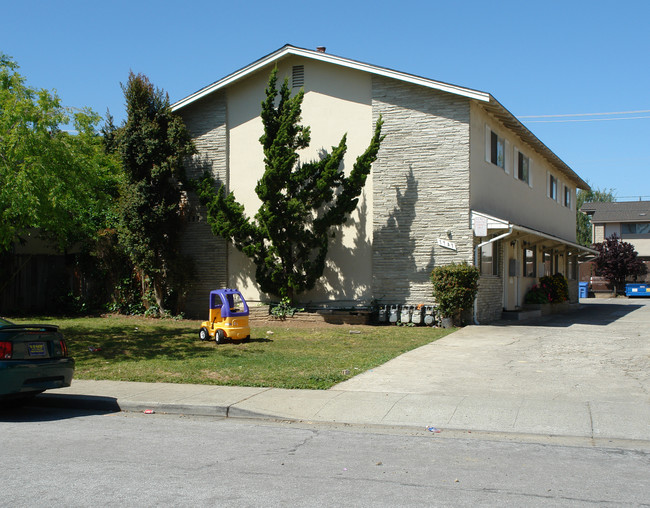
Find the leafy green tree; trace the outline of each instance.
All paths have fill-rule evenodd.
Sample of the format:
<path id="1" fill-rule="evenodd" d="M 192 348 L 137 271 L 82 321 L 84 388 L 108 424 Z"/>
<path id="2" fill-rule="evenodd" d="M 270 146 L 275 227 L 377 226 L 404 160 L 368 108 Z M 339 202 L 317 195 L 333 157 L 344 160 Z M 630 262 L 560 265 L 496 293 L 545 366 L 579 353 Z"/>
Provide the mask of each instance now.
<path id="1" fill-rule="evenodd" d="M 6 251 L 30 229 L 36 229 L 54 239 L 62 250 L 74 243 L 91 241 L 105 220 L 120 179 L 119 167 L 113 158 L 104 153 L 101 139 L 96 130 L 100 117 L 88 109 L 74 111 L 63 107 L 56 93 L 27 86 L 25 78 L 18 72 L 19 66 L 9 57 L 0 53 L 0 251 Z M 74 125 L 75 134 L 64 131 L 61 126 Z"/>
<path id="2" fill-rule="evenodd" d="M 592 226 L 589 216 L 581 212 L 580 209 L 585 203 L 592 202 L 614 202 L 615 198 L 611 189 L 599 189 L 586 191 L 581 189 L 577 191 L 576 222 L 576 234 L 577 242 L 582 245 L 589 246 L 592 244 Z"/>
<path id="3" fill-rule="evenodd" d="M 602 242 L 594 245 L 594 248 L 599 251 L 599 255 L 594 261 L 596 275 L 605 277 L 612 285 L 618 293 L 624 292 L 626 281 L 632 277 L 636 280 L 636 277 L 647 273 L 647 268 L 643 261 L 638 258 L 638 254 L 634 249 L 633 245 L 623 241 L 614 233 Z"/>
<path id="4" fill-rule="evenodd" d="M 256 280 L 264 292 L 293 299 L 295 295 L 312 288 L 323 273 L 328 250 L 328 239 L 333 236 L 333 228 L 342 224 L 355 209 L 383 138 L 381 134 L 382 120 L 378 121 L 369 147 L 357 159 L 347 177 L 340 167 L 347 149 L 346 136 L 327 154 L 316 161 L 301 163 L 297 151 L 310 145 L 310 128 L 299 124 L 304 91 L 300 91 L 292 98 L 287 79 L 277 91 L 277 68 L 271 73 L 261 111 L 264 133 L 260 139 L 264 154 L 265 172 L 254 188 L 262 203 L 253 220 L 247 217 L 243 205 L 237 202 L 233 193 L 227 193 L 224 184 L 214 193 L 215 182 L 207 173 L 198 186 L 200 200 L 207 205 L 209 223 L 214 234 L 231 240 L 235 247 L 252 259 L 256 266 Z"/>
<path id="5" fill-rule="evenodd" d="M 115 128 L 110 117 L 105 126 L 104 134 L 107 150 L 114 148 L 119 155 L 125 175 L 126 181 L 121 190 L 118 212 L 118 233 L 120 243 L 142 277 L 143 287 L 151 290 L 159 311 L 177 311 L 185 283 L 189 274 L 188 263 L 180 252 L 180 238 L 185 220 L 186 202 L 184 186 L 185 182 L 184 159 L 196 152 L 191 138 L 181 118 L 172 113 L 168 95 L 153 85 L 146 76 L 130 72 L 127 84 L 122 86 L 126 102 L 127 118 L 121 127 Z"/>

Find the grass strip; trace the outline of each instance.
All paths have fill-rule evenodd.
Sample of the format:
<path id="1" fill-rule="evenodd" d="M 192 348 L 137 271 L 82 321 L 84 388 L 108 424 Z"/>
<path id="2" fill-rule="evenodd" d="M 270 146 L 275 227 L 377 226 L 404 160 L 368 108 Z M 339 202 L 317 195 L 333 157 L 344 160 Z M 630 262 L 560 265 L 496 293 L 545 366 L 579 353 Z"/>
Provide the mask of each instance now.
<path id="1" fill-rule="evenodd" d="M 48 317 L 10 319 L 16 323 L 36 322 L 58 324 L 66 338 L 71 354 L 76 360 L 75 379 L 84 379 L 270 387 L 296 389 L 328 389 L 336 384 L 382 364 L 403 353 L 441 338 L 454 330 L 441 328 L 354 325 L 293 326 L 282 322 L 252 328 L 250 342 L 229 342 L 217 345 L 213 341 L 203 342 L 197 337 L 201 321 L 185 320 L 165 320 L 110 315 L 112 316 L 74 318 Z"/>

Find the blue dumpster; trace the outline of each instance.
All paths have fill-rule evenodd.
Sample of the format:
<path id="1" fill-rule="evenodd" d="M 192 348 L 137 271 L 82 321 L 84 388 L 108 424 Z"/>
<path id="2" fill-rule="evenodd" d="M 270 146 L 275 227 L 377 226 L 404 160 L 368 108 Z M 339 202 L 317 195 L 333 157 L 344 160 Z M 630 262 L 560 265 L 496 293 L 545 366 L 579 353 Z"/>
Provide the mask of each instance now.
<path id="1" fill-rule="evenodd" d="M 587 298 L 588 296 L 588 287 L 589 283 L 587 282 L 579 282 L 579 298 Z"/>
<path id="2" fill-rule="evenodd" d="M 650 296 L 650 284 L 642 284 L 634 283 L 632 284 L 626 284 L 626 297 L 639 296 Z"/>

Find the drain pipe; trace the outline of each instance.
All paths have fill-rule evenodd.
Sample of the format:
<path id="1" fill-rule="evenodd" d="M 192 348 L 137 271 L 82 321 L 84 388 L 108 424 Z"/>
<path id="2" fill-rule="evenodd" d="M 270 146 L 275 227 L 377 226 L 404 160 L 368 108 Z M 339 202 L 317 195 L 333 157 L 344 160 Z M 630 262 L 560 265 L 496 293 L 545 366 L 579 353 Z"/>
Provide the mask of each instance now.
<path id="1" fill-rule="evenodd" d="M 508 232 L 505 233 L 486 241 L 479 244 L 475 247 L 474 263 L 478 268 L 479 261 L 478 254 L 480 249 L 484 246 L 495 242 L 505 238 L 513 234 L 514 230 L 514 226 L 510 224 Z M 473 320 L 475 325 L 480 325 L 477 318 L 478 308 L 478 291 L 476 296 L 475 296 L 473 308 Z"/>

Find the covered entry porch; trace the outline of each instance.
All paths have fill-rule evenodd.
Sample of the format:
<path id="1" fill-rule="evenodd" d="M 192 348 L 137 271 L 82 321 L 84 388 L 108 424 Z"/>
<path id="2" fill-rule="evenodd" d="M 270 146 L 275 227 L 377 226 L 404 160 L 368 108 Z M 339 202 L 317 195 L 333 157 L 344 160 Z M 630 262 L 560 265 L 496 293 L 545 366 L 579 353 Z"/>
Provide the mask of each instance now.
<path id="1" fill-rule="evenodd" d="M 578 263 L 592 258 L 598 254 L 595 250 L 565 239 L 515 223 L 472 210 L 472 227 L 474 234 L 474 263 L 481 271 L 481 281 L 485 287 L 490 286 L 489 298 L 484 290 L 483 299 L 491 299 L 493 302 L 482 302 L 480 289 L 474 316 L 481 315 L 481 306 L 500 306 L 501 311 L 515 311 L 523 309 L 526 293 L 539 282 L 539 277 L 560 273 L 568 280 L 570 301 L 578 302 Z M 489 314 L 485 308 L 483 314 Z"/>

